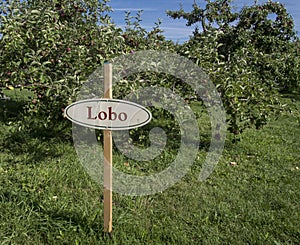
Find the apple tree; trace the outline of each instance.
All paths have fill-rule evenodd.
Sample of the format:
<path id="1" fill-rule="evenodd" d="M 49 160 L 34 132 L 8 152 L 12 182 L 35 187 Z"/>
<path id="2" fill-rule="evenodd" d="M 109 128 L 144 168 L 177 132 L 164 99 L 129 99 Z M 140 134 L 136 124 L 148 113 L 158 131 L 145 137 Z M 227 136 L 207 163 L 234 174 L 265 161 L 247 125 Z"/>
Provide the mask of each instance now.
<path id="1" fill-rule="evenodd" d="M 77 91 L 90 73 L 107 59 L 118 53 L 126 51 L 120 29 L 113 25 L 108 15 L 109 7 L 106 0 L 100 1 L 93 0 L 77 1 L 62 0 L 42 1 L 26 1 L 8 0 L 1 3 L 0 9 L 1 13 L 0 40 L 0 87 L 11 86 L 16 86 L 30 90 L 33 94 L 30 102 L 27 106 L 27 111 L 32 115 L 42 116 L 46 125 L 62 117 L 63 108 L 75 98 Z"/>
<path id="2" fill-rule="evenodd" d="M 280 102 L 280 91 L 284 90 L 289 92 L 299 90 L 299 50 L 297 46 L 298 39 L 295 34 L 293 20 L 281 3 L 269 1 L 262 4 L 255 4 L 251 6 L 245 6 L 240 12 L 233 12 L 232 0 L 206 0 L 206 5 L 202 9 L 195 1 L 192 11 L 187 12 L 182 9 L 175 11 L 168 11 L 167 14 L 174 19 L 184 18 L 188 26 L 196 25 L 194 33 L 190 40 L 180 47 L 179 53 L 191 59 L 205 70 L 210 76 L 220 93 L 228 116 L 227 120 L 230 131 L 235 134 L 239 134 L 247 128 L 254 126 L 258 128 L 266 124 L 271 116 L 283 110 L 283 106 Z"/>

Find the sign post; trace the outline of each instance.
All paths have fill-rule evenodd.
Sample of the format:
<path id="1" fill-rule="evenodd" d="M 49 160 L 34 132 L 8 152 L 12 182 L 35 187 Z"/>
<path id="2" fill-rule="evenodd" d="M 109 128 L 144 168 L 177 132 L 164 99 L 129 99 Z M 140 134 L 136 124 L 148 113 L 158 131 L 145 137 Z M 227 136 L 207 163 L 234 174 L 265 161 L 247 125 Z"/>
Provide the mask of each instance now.
<path id="1" fill-rule="evenodd" d="M 104 182 L 103 186 L 104 188 L 103 192 L 104 204 L 104 232 L 111 233 L 112 231 L 112 130 L 105 129 L 103 133 L 104 155 Z M 112 64 L 108 63 L 104 63 L 104 98 L 108 99 L 112 99 Z"/>
<path id="2" fill-rule="evenodd" d="M 78 101 L 66 107 L 65 112 L 65 116 L 74 123 L 85 127 L 103 130 L 104 166 L 103 196 L 104 210 L 104 232 L 111 234 L 112 232 L 112 130 L 126 130 L 140 127 L 150 122 L 152 118 L 151 112 L 142 106 L 138 104 L 128 101 L 112 99 L 112 63 L 104 63 L 104 93 L 103 98 L 87 99 Z"/>

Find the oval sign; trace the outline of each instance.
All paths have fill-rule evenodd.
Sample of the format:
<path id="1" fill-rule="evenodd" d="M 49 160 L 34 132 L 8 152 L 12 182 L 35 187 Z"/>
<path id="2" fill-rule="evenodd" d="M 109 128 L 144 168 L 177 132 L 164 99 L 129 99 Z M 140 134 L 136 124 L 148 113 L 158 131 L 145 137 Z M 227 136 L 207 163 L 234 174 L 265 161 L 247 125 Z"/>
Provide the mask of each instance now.
<path id="1" fill-rule="evenodd" d="M 124 130 L 140 127 L 148 123 L 152 118 L 151 112 L 144 107 L 138 104 L 132 102 L 114 99 L 89 99 L 85 100 L 78 101 L 68 106 L 65 110 L 65 116 L 74 123 L 85 127 L 97 129 Z"/>

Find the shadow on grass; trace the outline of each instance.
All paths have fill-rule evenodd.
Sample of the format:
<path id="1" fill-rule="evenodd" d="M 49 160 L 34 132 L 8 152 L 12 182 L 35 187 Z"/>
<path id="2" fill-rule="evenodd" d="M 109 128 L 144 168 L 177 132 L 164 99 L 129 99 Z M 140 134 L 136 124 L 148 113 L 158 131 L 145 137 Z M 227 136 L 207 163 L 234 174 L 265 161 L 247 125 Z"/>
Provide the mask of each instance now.
<path id="1" fill-rule="evenodd" d="M 71 131 L 69 122 L 63 121 L 58 123 L 51 128 L 45 128 L 43 119 L 33 118 L 35 117 L 30 118 L 29 115 L 25 116 L 25 111 L 24 109 L 27 104 L 31 102 L 33 95 L 32 91 L 25 89 L 17 89 L 9 90 L 2 88 L 3 93 L 0 99 L 0 123 L 1 129 L 0 136 L 0 151 L 5 152 L 9 152 L 13 158 L 12 162 L 27 163 L 40 162 L 49 157 L 53 158 L 58 157 L 63 154 L 61 149 L 58 148 L 61 144 L 71 142 Z"/>
<path id="2" fill-rule="evenodd" d="M 0 122 L 6 123 L 17 120 L 22 112 L 24 107 L 27 103 L 31 101 L 33 95 L 32 91 L 25 89 L 21 89 L 17 88 L 12 90 L 5 89 L 7 88 L 0 87 Z"/>
<path id="3" fill-rule="evenodd" d="M 0 121 L 4 123 L 9 123 L 9 122 L 17 120 L 17 119 L 22 111 L 23 111 L 23 107 L 25 106 L 27 102 L 25 101 L 16 101 L 9 99 L 10 100 L 4 99 L 6 100 L 2 99 L 0 101 Z"/>
<path id="4" fill-rule="evenodd" d="M 53 159 L 59 157 L 64 154 L 61 149 L 59 149 L 60 142 L 56 138 L 37 137 L 27 132 L 11 132 L 7 138 L 2 142 L 0 147 L 11 153 L 14 157 L 13 163 L 25 163 L 23 164 L 32 163 L 36 163 L 41 162 L 49 158 Z"/>
<path id="5" fill-rule="evenodd" d="M 6 115 L 5 117 L 1 116 L 0 119 L 1 126 L 0 151 L 9 153 L 13 158 L 10 163 L 21 163 L 25 164 L 30 163 L 36 163 L 41 162 L 48 158 L 57 158 L 64 154 L 64 144 L 72 144 L 71 129 L 67 122 L 63 122 L 57 123 L 56 127 L 50 128 L 44 128 L 42 121 L 32 120 L 28 119 L 20 121 L 16 114 L 16 111 L 12 111 L 11 115 Z M 12 107 L 15 108 L 21 105 L 13 103 Z"/>

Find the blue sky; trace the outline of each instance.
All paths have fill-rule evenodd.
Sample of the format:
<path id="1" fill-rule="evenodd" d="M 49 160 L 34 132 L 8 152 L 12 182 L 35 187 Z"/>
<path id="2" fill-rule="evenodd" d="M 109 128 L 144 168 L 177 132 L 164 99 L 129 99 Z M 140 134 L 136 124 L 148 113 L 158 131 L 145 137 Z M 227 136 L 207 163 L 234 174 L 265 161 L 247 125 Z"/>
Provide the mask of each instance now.
<path id="1" fill-rule="evenodd" d="M 143 10 L 142 20 L 141 25 L 148 30 L 152 29 L 155 25 L 154 23 L 159 19 L 161 19 L 162 23 L 161 27 L 164 31 L 166 38 L 171 40 L 176 41 L 182 42 L 188 39 L 192 32 L 195 27 L 187 27 L 184 20 L 174 20 L 167 16 L 165 13 L 166 10 L 178 10 L 181 3 L 186 11 L 193 9 L 192 8 L 192 4 L 194 3 L 194 0 L 111 0 L 109 4 L 113 8 L 114 12 L 111 15 L 116 24 L 120 26 L 124 26 L 125 11 L 130 11 L 132 15 L 136 14 L 138 10 Z M 284 4 L 290 14 L 294 17 L 295 27 L 300 36 L 300 1 L 296 0 L 277 0 Z M 246 5 L 253 5 L 254 0 L 234 0 L 233 4 L 238 9 Z M 197 3 L 200 4 L 206 2 L 203 0 L 198 0 Z M 266 0 L 258 0 L 258 3 L 266 2 Z"/>

